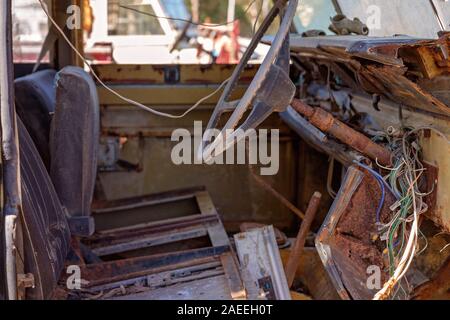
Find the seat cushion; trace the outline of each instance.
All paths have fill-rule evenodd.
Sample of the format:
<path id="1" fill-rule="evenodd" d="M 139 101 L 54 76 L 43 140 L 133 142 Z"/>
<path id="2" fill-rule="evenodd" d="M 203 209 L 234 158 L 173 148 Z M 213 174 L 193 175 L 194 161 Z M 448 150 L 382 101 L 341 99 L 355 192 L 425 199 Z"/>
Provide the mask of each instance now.
<path id="1" fill-rule="evenodd" d="M 51 295 L 61 274 L 70 245 L 70 234 L 66 216 L 47 171 L 35 146 L 23 123 L 18 119 L 18 128 L 20 148 L 20 162 L 24 229 L 25 267 L 25 272 L 34 274 L 35 280 L 35 288 L 27 290 L 27 299 L 48 299 Z"/>
<path id="2" fill-rule="evenodd" d="M 47 169 L 50 169 L 50 161 L 49 140 L 50 126 L 52 115 L 55 111 L 56 97 L 55 79 L 56 71 L 52 70 L 44 70 L 15 80 L 15 96 L 17 113 L 28 131 Z"/>
<path id="3" fill-rule="evenodd" d="M 61 70 L 57 76 L 56 110 L 51 124 L 50 143 L 51 165 L 50 174 L 61 203 L 67 210 L 70 217 L 85 217 L 91 215 L 91 206 L 96 178 L 100 123 L 99 114 L 99 105 L 96 87 L 91 77 L 81 68 L 68 66 Z"/>

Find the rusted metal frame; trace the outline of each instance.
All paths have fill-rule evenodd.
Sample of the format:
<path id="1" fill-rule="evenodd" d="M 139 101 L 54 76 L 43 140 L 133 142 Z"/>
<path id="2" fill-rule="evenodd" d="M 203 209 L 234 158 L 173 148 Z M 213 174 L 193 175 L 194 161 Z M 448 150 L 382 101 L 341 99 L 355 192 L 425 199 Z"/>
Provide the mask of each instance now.
<path id="1" fill-rule="evenodd" d="M 128 227 L 124 230 L 109 232 L 94 236 L 84 241 L 89 245 L 94 253 L 101 256 L 133 250 L 195 238 L 197 238 L 209 235 L 214 246 L 229 245 L 228 239 L 218 216 L 212 212 L 208 214 L 188 216 L 187 217 L 171 219 L 166 221 L 161 221 L 150 223 L 143 227 Z M 212 239 L 216 237 L 216 242 Z"/>
<path id="2" fill-rule="evenodd" d="M 145 269 L 130 273 L 130 267 L 121 266 L 127 261 L 118 261 L 116 262 L 126 274 L 109 277 L 106 279 L 101 279 L 93 278 L 88 287 L 95 285 L 97 290 L 99 284 L 108 287 L 114 287 L 121 284 L 131 284 L 135 281 L 142 280 L 150 274 L 154 274 L 156 278 L 158 273 L 170 271 L 172 270 L 178 272 L 184 268 L 191 268 L 191 265 L 197 266 L 198 264 L 210 261 L 207 256 L 204 258 L 200 257 L 196 258 L 185 253 L 177 254 L 175 253 L 170 256 L 176 263 L 170 263 L 170 260 L 165 263 L 161 263 L 161 259 L 156 260 L 160 265 L 150 270 L 147 266 Z M 209 233 L 213 247 L 190 252 L 192 256 L 202 251 L 206 253 L 215 253 L 214 258 L 209 257 L 213 261 L 209 263 L 219 263 L 223 266 L 223 270 L 212 271 L 214 275 L 225 274 L 228 280 L 230 286 L 231 294 L 238 298 L 242 298 L 245 291 L 239 281 L 240 277 L 239 270 L 230 252 L 225 252 L 230 250 L 229 240 L 222 226 L 215 227 L 210 224 Z M 215 217 L 216 225 L 219 221 L 215 209 L 207 193 L 201 192 L 197 194 L 199 206 L 204 213 L 204 217 Z M 212 276 L 211 272 L 178 279 L 177 281 L 182 282 L 192 281 Z M 100 264 L 97 269 L 100 271 L 105 268 L 105 264 Z M 219 245 L 226 242 L 226 245 L 221 246 Z M 187 259 L 182 259 L 183 254 Z M 205 236 L 208 232 L 204 230 Z M 110 268 L 106 267 L 107 271 Z"/>
<path id="3" fill-rule="evenodd" d="M 0 19 L 0 76 L 1 110 L 3 185 L 4 198 L 3 209 L 3 231 L 5 247 L 5 264 L 7 295 L 8 299 L 13 300 L 23 298 L 25 291 L 17 289 L 18 274 L 23 273 L 22 261 L 19 262 L 18 256 L 24 257 L 20 220 L 21 204 L 19 147 L 14 100 L 14 80 L 12 28 L 12 0 L 6 0 L 1 2 Z"/>
<path id="4" fill-rule="evenodd" d="M 207 215 L 192 215 L 185 217 L 171 219 L 163 221 L 150 222 L 132 226 L 102 231 L 88 239 L 89 243 L 93 244 L 98 241 L 112 241 L 121 237 L 139 236 L 144 233 L 148 234 L 174 230 L 177 229 L 189 227 L 205 223 L 213 223 L 219 220 L 218 216 L 213 214 Z"/>
<path id="5" fill-rule="evenodd" d="M 201 258 L 195 260 L 187 261 L 169 265 L 165 265 L 158 267 L 150 269 L 146 269 L 131 273 L 127 273 L 122 275 L 114 276 L 110 278 L 105 278 L 101 279 L 95 278 L 89 281 L 87 287 L 103 285 L 103 284 L 119 282 L 119 281 L 131 278 L 135 278 L 146 275 L 155 274 L 167 271 L 171 271 L 180 269 L 188 267 L 212 262 L 217 261 L 217 257 L 207 257 Z"/>
<path id="6" fill-rule="evenodd" d="M 217 271 L 217 273 L 212 275 L 223 275 L 224 271 L 219 261 L 196 265 L 174 270 L 161 272 L 162 273 L 151 274 L 129 279 L 123 280 L 116 282 L 103 284 L 98 286 L 90 287 L 88 291 L 94 292 L 98 292 L 106 290 L 110 290 L 124 286 L 130 286 L 143 281 L 149 288 L 157 288 L 183 282 L 186 282 L 200 279 L 206 276 L 202 274 L 199 277 L 198 273 L 202 273 L 209 270 Z M 206 275 L 211 277 L 211 274 Z"/>
<path id="7" fill-rule="evenodd" d="M 171 286 L 176 284 L 196 281 L 200 280 L 220 276 L 222 276 L 226 273 L 220 265 L 213 269 L 197 271 L 195 273 L 188 268 L 186 269 L 182 269 L 176 270 L 176 272 L 180 271 L 183 272 L 193 272 L 193 275 L 185 275 L 172 279 L 168 279 L 166 282 L 164 278 L 160 283 L 151 280 L 156 276 L 160 276 L 161 274 L 147 276 L 147 280 L 150 284 L 150 286 L 154 288 Z M 190 268 L 193 269 L 195 268 Z"/>
<path id="8" fill-rule="evenodd" d="M 83 279 L 89 281 L 88 287 L 92 287 L 112 283 L 167 271 L 171 271 L 183 268 L 200 265 L 208 263 L 216 263 L 220 262 L 219 256 L 231 249 L 227 245 L 220 247 L 215 247 L 191 250 L 180 252 L 175 252 L 167 254 L 161 254 L 109 262 L 105 262 L 91 265 L 81 266 L 81 274 Z"/>
<path id="9" fill-rule="evenodd" d="M 303 220 L 298 234 L 294 245 L 292 248 L 285 270 L 288 286 L 292 287 L 299 264 L 309 230 L 313 222 L 319 206 L 322 196 L 319 192 L 315 192 L 311 198 Z"/>
<path id="10" fill-rule="evenodd" d="M 331 251 L 330 240 L 339 221 L 346 208 L 350 202 L 353 194 L 359 186 L 364 178 L 364 173 L 353 167 L 348 170 L 348 171 L 342 187 L 339 192 L 342 196 L 341 201 L 335 201 L 330 209 L 330 212 L 336 212 L 333 216 L 328 215 L 324 221 L 321 228 L 318 233 L 315 242 L 316 247 L 323 264 L 330 275 L 330 278 L 340 297 L 345 300 L 350 300 L 349 292 L 346 290 L 341 278 L 341 275 L 333 259 L 333 256 Z"/>
<path id="11" fill-rule="evenodd" d="M 388 150 L 372 141 L 367 137 L 351 128 L 342 122 L 334 118 L 331 114 L 320 108 L 314 108 L 305 104 L 301 100 L 294 99 L 291 104 L 294 109 L 301 114 L 307 117 L 312 124 L 324 132 L 326 132 L 332 135 L 339 140 L 374 160 L 376 160 L 380 163 L 387 166 L 391 165 L 391 154 Z"/>
<path id="12" fill-rule="evenodd" d="M 384 223 L 388 220 L 391 213 L 390 206 L 396 202 L 394 195 L 390 192 L 382 193 L 375 178 L 363 169 L 363 172 L 356 167 L 351 167 L 348 171 L 342 187 L 334 202 L 316 239 L 316 243 L 319 253 L 338 290 L 343 298 L 350 296 L 354 299 L 371 299 L 376 292 L 365 284 L 367 277 L 367 268 L 372 265 L 378 266 L 382 269 L 381 278 L 382 284 L 390 277 L 384 268 L 383 253 L 385 242 L 378 237 L 378 230 L 376 225 L 378 221 Z M 379 206 L 383 197 L 383 203 Z"/>
<path id="13" fill-rule="evenodd" d="M 206 187 L 195 187 L 193 188 L 177 190 L 155 194 L 135 197 L 123 199 L 108 201 L 97 201 L 94 205 L 93 214 L 104 214 L 111 213 L 124 210 L 133 209 L 149 206 L 168 203 L 178 201 L 194 198 L 196 193 L 200 191 L 204 191 Z"/>
<path id="14" fill-rule="evenodd" d="M 229 240 L 207 191 L 201 191 L 194 194 L 196 200 L 202 214 L 151 223 L 144 225 L 128 227 L 124 229 L 115 230 L 98 235 L 91 238 L 86 241 L 90 246 L 94 254 L 101 256 L 109 255 L 134 250 L 201 237 L 209 235 L 213 246 L 222 246 L 226 245 L 230 246 Z M 227 270 L 233 270 L 231 267 Z"/>
<path id="15" fill-rule="evenodd" d="M 199 238 L 207 235 L 208 233 L 206 226 L 202 225 L 201 226 L 186 228 L 184 229 L 174 230 L 167 232 L 152 234 L 145 236 L 138 237 L 137 239 L 119 239 L 121 240 L 110 244 L 103 244 L 91 247 L 93 253 L 99 256 L 103 256 L 115 254 L 134 250 L 156 246 L 190 239 Z"/>

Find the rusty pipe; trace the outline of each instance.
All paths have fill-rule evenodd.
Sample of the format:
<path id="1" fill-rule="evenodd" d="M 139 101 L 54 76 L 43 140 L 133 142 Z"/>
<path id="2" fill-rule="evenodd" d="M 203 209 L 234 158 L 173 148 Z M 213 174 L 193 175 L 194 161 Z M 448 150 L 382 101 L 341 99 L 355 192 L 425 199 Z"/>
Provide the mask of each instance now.
<path id="1" fill-rule="evenodd" d="M 322 196 L 320 192 L 315 192 L 311 198 L 307 209 L 294 245 L 291 250 L 285 272 L 289 288 L 291 288 L 294 281 L 296 272 L 300 262 L 301 253 L 303 251 L 307 236 L 319 206 Z"/>
<path id="2" fill-rule="evenodd" d="M 387 166 L 391 165 L 391 154 L 389 150 L 375 143 L 367 137 L 359 132 L 351 128 L 342 122 L 335 118 L 329 113 L 321 108 L 315 107 L 315 108 L 308 105 L 297 99 L 293 99 L 291 106 L 298 112 L 307 118 L 310 122 L 312 124 L 321 130 L 330 134 L 342 142 L 365 155 L 373 160 L 377 160 L 381 164 Z"/>

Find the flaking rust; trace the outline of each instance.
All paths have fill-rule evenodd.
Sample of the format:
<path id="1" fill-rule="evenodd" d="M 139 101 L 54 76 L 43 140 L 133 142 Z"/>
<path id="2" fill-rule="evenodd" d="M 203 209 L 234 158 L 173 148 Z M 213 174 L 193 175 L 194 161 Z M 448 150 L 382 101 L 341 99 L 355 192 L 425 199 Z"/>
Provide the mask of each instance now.
<path id="1" fill-rule="evenodd" d="M 367 283 L 369 266 L 377 266 L 381 272 L 381 279 L 383 283 L 389 278 L 387 271 L 388 266 L 384 252 L 385 242 L 378 236 L 377 217 L 376 213 L 381 197 L 381 191 L 378 183 L 371 175 L 355 167 L 350 167 L 340 192 L 331 208 L 322 228 L 317 237 L 316 243 L 318 244 L 319 252 L 323 254 L 321 250 L 324 246 L 328 248 L 328 255 L 322 259 L 342 298 L 365 299 L 371 299 L 376 291 L 368 288 Z M 380 214 L 380 222 L 386 223 L 390 215 L 390 207 L 395 201 L 393 194 L 387 193 Z"/>

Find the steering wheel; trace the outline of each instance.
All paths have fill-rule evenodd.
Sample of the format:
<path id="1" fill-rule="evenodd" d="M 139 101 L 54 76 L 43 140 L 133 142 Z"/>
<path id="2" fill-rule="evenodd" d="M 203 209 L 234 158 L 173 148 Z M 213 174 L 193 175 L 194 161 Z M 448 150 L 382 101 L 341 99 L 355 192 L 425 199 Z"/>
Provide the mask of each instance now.
<path id="1" fill-rule="evenodd" d="M 197 154 L 197 158 L 209 161 L 246 137 L 241 133 L 257 127 L 272 113 L 285 111 L 291 102 L 295 94 L 295 86 L 289 78 L 289 32 L 298 4 L 298 0 L 277 0 L 250 43 L 241 60 L 234 71 L 223 92 L 210 119 Z M 244 95 L 238 102 L 227 102 L 239 80 L 241 74 L 247 65 L 257 46 L 277 15 L 281 17 L 281 23 L 278 31 L 273 40 L 269 51 Z M 233 111 L 231 116 L 221 130 L 217 127 L 222 113 Z M 253 106 L 252 110 L 246 120 L 236 129 L 239 123 L 251 104 Z M 216 131 L 220 130 L 220 134 L 211 141 Z"/>

